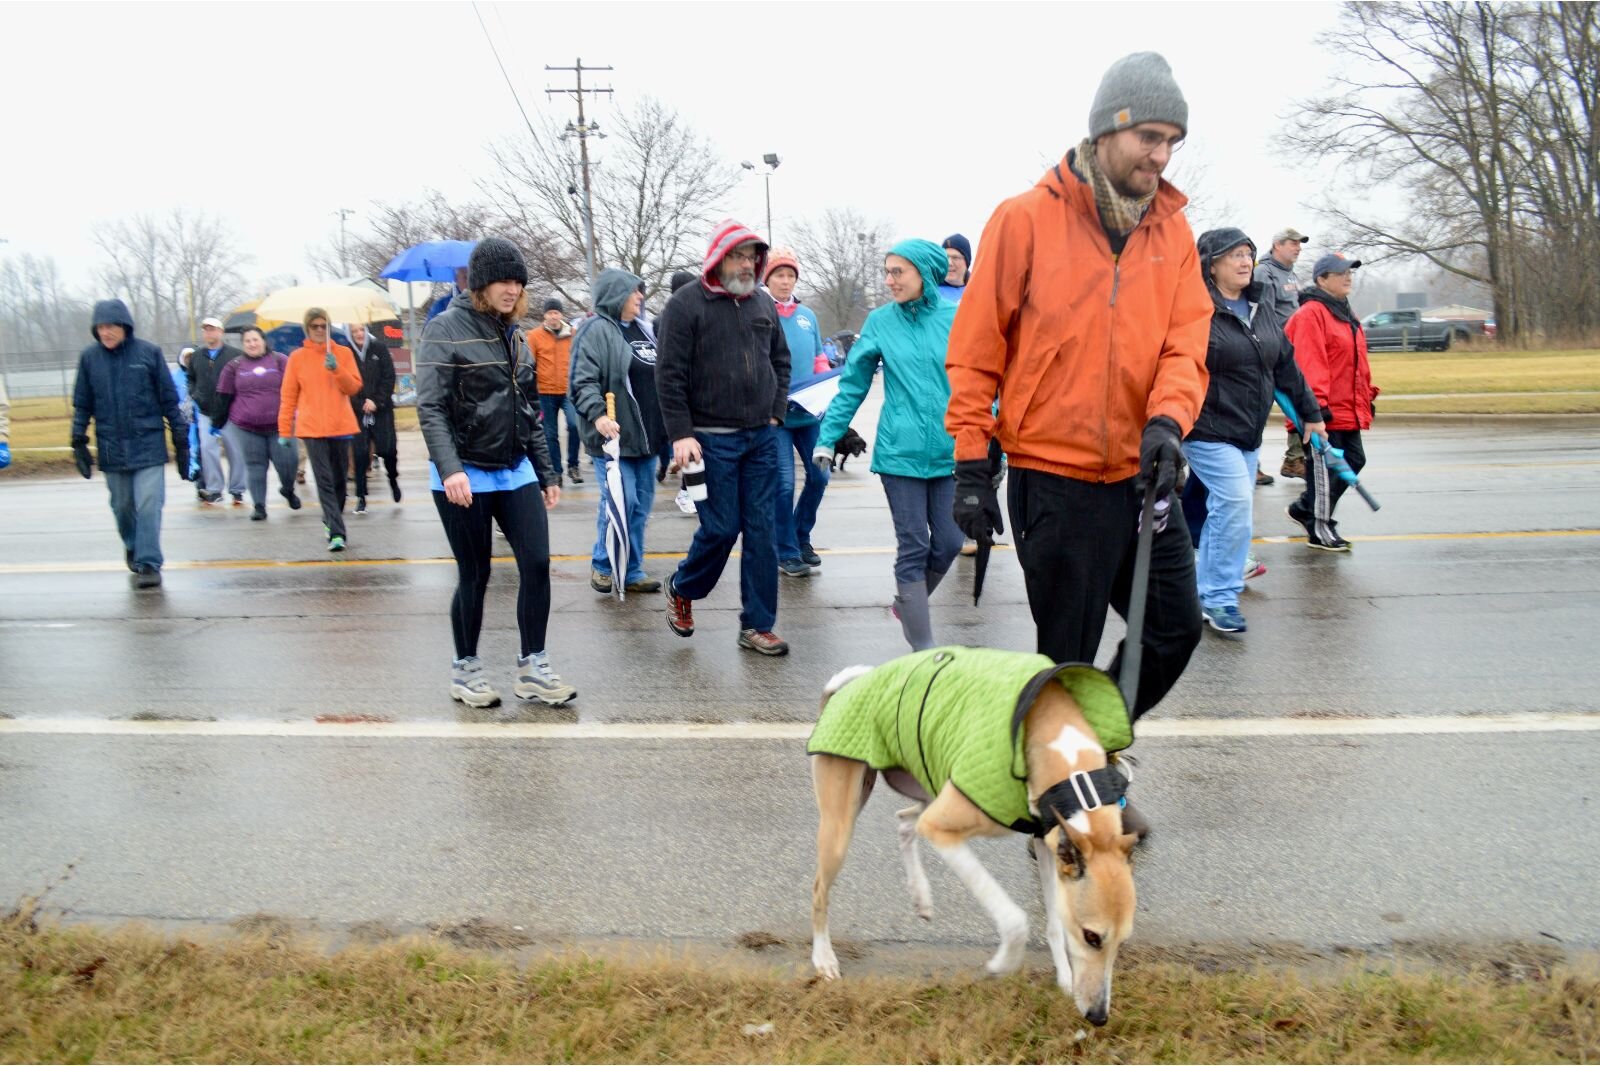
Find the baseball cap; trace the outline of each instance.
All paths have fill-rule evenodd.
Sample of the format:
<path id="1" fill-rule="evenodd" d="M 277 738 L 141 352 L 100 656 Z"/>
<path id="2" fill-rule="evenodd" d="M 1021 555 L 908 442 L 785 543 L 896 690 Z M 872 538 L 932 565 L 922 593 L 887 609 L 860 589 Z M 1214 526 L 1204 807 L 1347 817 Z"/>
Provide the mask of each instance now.
<path id="1" fill-rule="evenodd" d="M 1362 265 L 1360 260 L 1353 260 L 1338 252 L 1325 253 L 1316 260 L 1313 269 L 1313 278 L 1319 277 L 1332 273 L 1346 273 Z"/>
<path id="2" fill-rule="evenodd" d="M 1310 242 L 1310 238 L 1293 227 L 1288 227 L 1277 232 L 1272 239 L 1274 244 L 1284 240 L 1292 240 L 1297 241 L 1303 244 Z"/>
<path id="3" fill-rule="evenodd" d="M 202 328 L 207 327 L 214 327 L 220 329 L 224 328 L 222 320 L 214 316 L 209 316 L 202 319 L 201 324 Z"/>

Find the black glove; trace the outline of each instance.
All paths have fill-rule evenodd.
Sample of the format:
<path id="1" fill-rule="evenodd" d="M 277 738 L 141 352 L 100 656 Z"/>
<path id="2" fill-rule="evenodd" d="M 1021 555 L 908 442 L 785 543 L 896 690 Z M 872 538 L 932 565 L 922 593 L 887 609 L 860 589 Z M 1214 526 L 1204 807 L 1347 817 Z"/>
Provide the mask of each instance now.
<path id="1" fill-rule="evenodd" d="M 83 478 L 91 479 L 94 462 L 88 447 L 88 437 L 83 435 L 73 436 L 71 443 L 72 449 L 78 471 Z"/>
<path id="2" fill-rule="evenodd" d="M 1003 518 L 993 480 L 990 459 L 957 461 L 955 473 L 956 489 L 952 513 L 956 523 L 968 537 L 976 541 L 992 541 L 994 533 L 1004 533 Z"/>
<path id="3" fill-rule="evenodd" d="M 186 428 L 181 432 L 176 428 L 170 428 L 169 433 L 173 447 L 175 464 L 181 479 L 186 482 L 191 480 L 190 468 L 191 462 L 191 454 L 188 443 L 188 437 Z"/>
<path id="4" fill-rule="evenodd" d="M 1148 421 L 1143 432 L 1140 449 L 1140 469 L 1135 484 L 1142 494 L 1153 481 L 1157 498 L 1168 495 L 1176 488 L 1181 475 L 1183 460 L 1180 446 L 1182 434 L 1176 422 L 1168 416 L 1158 415 Z"/>

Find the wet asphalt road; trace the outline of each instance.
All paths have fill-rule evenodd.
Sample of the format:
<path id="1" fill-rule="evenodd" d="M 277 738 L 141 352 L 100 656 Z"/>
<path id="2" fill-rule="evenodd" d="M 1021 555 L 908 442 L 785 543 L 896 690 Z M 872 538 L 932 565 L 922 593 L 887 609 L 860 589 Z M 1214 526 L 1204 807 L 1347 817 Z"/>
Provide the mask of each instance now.
<path id="1" fill-rule="evenodd" d="M 350 520 L 352 552 L 329 559 L 313 506 L 252 524 L 247 509 L 201 509 L 174 476 L 165 513 L 166 586 L 156 594 L 129 589 L 100 481 L 0 481 L 0 886 L 0 902 L 35 890 L 77 864 L 50 901 L 81 916 L 221 921 L 258 910 L 335 926 L 372 919 L 410 926 L 483 916 L 550 936 L 727 938 L 754 929 L 805 938 L 814 815 L 801 738 L 824 680 L 844 664 L 882 661 L 905 650 L 889 613 L 893 538 L 880 490 L 860 459 L 830 487 L 814 539 L 825 559 L 820 575 L 782 584 L 779 629 L 795 652 L 777 661 L 737 650 L 737 558 L 684 641 L 665 628 L 660 596 L 603 600 L 586 585 L 596 487 L 571 490 L 552 516 L 554 599 L 548 646 L 557 669 L 581 691 L 570 708 L 466 711 L 447 698 L 448 604 L 455 577 L 413 440 L 401 457 L 408 499 Z M 1340 507 L 1351 557 L 1309 552 L 1281 512 L 1299 482 L 1257 490 L 1257 552 L 1270 570 L 1243 597 L 1251 632 L 1235 641 L 1210 633 L 1140 744 L 1136 794 L 1159 828 L 1139 858 L 1140 940 L 1383 944 L 1398 939 L 1510 937 L 1600 947 L 1600 820 L 1596 816 L 1600 663 L 1592 638 L 1600 617 L 1600 429 L 1593 420 L 1392 421 L 1369 434 L 1367 482 L 1384 507 L 1372 514 L 1351 494 Z M 893 843 L 890 799 L 869 805 L 835 901 L 835 934 L 868 942 L 987 942 L 993 933 L 963 889 L 931 860 L 938 914 L 930 926 L 910 916 Z M 971 606 L 969 560 L 935 596 L 935 625 L 945 641 L 1031 649 L 1032 629 L 1014 554 L 997 551 L 980 608 Z M 496 566 L 481 652 L 507 689 L 514 657 L 514 567 Z M 695 528 L 662 491 L 650 529 L 651 573 L 665 577 Z M 786 732 L 660 738 L 629 729 L 632 724 L 794 723 Z M 1309 735 L 1296 724 L 1395 717 L 1428 719 L 1399 736 Z M 1021 902 L 1036 900 L 1021 844 L 987 845 L 991 868 Z M 396 723 L 393 737 L 328 725 L 321 735 L 268 735 L 325 716 L 361 716 Z M 1474 715 L 1510 716 L 1503 733 L 1458 734 L 1455 723 Z M 529 722 L 596 726 L 591 736 L 530 736 Z M 127 725 L 133 735 L 99 735 L 104 722 L 195 719 L 196 725 Z M 1217 727 L 1229 720 L 1269 723 L 1270 735 L 1234 737 Z M 454 723 L 511 723 L 506 734 L 452 735 Z M 211 719 L 241 735 L 203 735 Z M 1100 662 L 1121 633 L 1113 618 Z"/>

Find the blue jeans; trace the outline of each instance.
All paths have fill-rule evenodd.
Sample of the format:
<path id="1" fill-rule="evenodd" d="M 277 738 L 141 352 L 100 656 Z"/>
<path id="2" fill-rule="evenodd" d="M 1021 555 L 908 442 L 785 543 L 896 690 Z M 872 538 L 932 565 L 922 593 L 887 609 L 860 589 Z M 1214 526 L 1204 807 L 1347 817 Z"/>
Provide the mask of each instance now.
<path id="1" fill-rule="evenodd" d="M 941 577 L 949 570 L 963 543 L 963 533 L 952 518 L 955 484 L 953 476 L 929 479 L 885 474 L 879 474 L 888 501 L 897 541 L 897 551 L 894 569 L 896 583 L 900 585 L 922 582 L 931 574 Z"/>
<path id="2" fill-rule="evenodd" d="M 811 454 L 819 436 L 820 422 L 805 426 L 779 427 L 775 429 L 778 480 L 775 503 L 775 533 L 778 558 L 783 561 L 799 559 L 801 545 L 809 545 L 821 500 L 830 479 L 830 469 L 811 463 Z M 797 503 L 794 499 L 795 472 L 791 448 L 798 453 L 805 470 L 804 485 Z"/>
<path id="3" fill-rule="evenodd" d="M 1259 449 L 1247 451 L 1225 443 L 1192 441 L 1183 443 L 1182 450 L 1193 474 L 1204 483 L 1207 493 L 1207 514 L 1201 534 L 1196 569 L 1199 598 L 1202 607 L 1211 608 L 1236 605 L 1244 584 L 1243 571 L 1251 537 L 1253 498 Z"/>
<path id="4" fill-rule="evenodd" d="M 549 395 L 541 394 L 539 398 L 543 424 L 552 465 L 557 468 L 558 473 L 563 471 L 557 418 L 559 412 L 565 412 L 567 424 L 567 443 L 566 468 L 577 466 L 579 461 L 579 442 L 578 419 L 575 407 L 567 395 Z"/>
<path id="5" fill-rule="evenodd" d="M 674 592 L 690 600 L 703 599 L 716 586 L 733 546 L 742 536 L 740 628 L 770 631 L 775 623 L 778 598 L 777 558 L 773 527 L 777 451 L 773 426 L 722 433 L 696 433 L 706 468 L 707 499 L 696 504 L 700 523 L 686 558 L 679 565 L 671 581 Z"/>
<path id="6" fill-rule="evenodd" d="M 164 562 L 159 542 L 162 512 L 165 496 L 164 463 L 129 471 L 109 471 L 104 473 L 110 496 L 110 504 L 124 548 L 132 552 L 135 566 L 149 565 L 159 570 Z"/>
<path id="7" fill-rule="evenodd" d="M 629 539 L 629 557 L 626 562 L 624 583 L 642 580 L 647 576 L 643 564 L 646 527 L 653 505 L 656 488 L 655 476 L 657 460 L 655 456 L 640 458 L 623 457 L 618 461 L 621 468 Z M 597 537 L 592 554 L 592 565 L 595 570 L 608 575 L 612 574 L 613 568 L 606 549 L 607 509 L 603 488 L 597 511 Z M 596 480 L 604 486 L 612 459 L 603 454 L 592 456 Z"/>

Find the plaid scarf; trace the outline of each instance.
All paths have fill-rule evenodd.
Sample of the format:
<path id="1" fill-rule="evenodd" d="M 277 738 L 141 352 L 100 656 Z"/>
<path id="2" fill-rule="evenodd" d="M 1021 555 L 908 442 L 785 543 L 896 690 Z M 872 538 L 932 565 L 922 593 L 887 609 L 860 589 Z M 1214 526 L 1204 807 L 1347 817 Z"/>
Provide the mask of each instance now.
<path id="1" fill-rule="evenodd" d="M 1073 173 L 1090 185 L 1101 220 L 1106 229 L 1125 236 L 1133 231 L 1142 219 L 1155 196 L 1155 192 L 1140 198 L 1129 198 L 1116 191 L 1098 164 L 1093 140 L 1086 138 L 1075 150 L 1069 163 Z"/>

